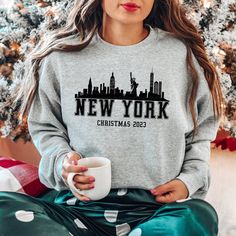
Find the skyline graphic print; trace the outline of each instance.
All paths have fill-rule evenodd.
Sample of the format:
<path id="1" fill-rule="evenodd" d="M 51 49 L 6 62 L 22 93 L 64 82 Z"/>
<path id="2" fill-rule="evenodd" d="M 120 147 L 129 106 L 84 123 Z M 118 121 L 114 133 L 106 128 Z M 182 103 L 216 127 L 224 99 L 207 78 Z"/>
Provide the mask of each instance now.
<path id="1" fill-rule="evenodd" d="M 131 122 L 126 118 L 139 118 L 136 122 L 133 121 L 132 127 L 146 127 L 146 121 L 140 121 L 140 118 L 147 119 L 168 119 L 167 111 L 166 110 L 170 101 L 165 98 L 165 94 L 162 90 L 163 88 L 162 81 L 154 81 L 154 74 L 153 70 L 150 72 L 149 91 L 146 87 L 145 91 L 138 91 L 139 83 L 130 71 L 130 90 L 126 91 L 122 88 L 116 87 L 116 81 L 114 72 L 111 72 L 109 87 L 104 84 L 106 83 L 100 83 L 100 86 L 94 86 L 91 77 L 89 79 L 87 88 L 85 88 L 81 91 L 79 91 L 75 94 L 76 110 L 74 114 L 76 116 L 91 116 L 112 117 L 112 112 L 114 108 L 114 102 L 120 101 L 123 105 L 123 116 L 124 120 L 97 120 L 97 126 L 108 126 L 131 127 Z M 117 113 L 122 114 L 122 110 Z M 87 108 L 87 114 L 85 111 Z"/>

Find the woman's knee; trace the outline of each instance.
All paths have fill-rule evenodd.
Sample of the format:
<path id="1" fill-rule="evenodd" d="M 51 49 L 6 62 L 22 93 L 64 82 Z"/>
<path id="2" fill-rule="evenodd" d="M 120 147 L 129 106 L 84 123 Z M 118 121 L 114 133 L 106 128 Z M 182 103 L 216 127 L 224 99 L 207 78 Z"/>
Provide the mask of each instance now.
<path id="1" fill-rule="evenodd" d="M 33 211 L 32 210 L 41 212 L 41 207 L 34 202 L 33 202 L 31 197 L 25 194 L 17 193 L 19 192 L 0 191 L 0 214 L 1 222 L 4 221 L 6 222 L 9 219 L 14 215 L 14 219 L 21 219 L 25 218 L 26 220 L 31 218 L 32 214 L 28 213 Z M 26 211 L 30 209 L 32 211 Z"/>
<path id="2" fill-rule="evenodd" d="M 167 227 L 169 223 L 171 227 L 167 228 L 173 233 L 173 236 L 176 231 L 179 232 L 184 233 L 184 235 L 199 236 L 197 235 L 208 236 L 216 236 L 218 233 L 218 216 L 216 211 L 212 205 L 206 201 L 202 199 L 192 199 L 182 202 L 175 202 L 169 206 L 169 221 L 166 221 Z M 178 233 L 175 235 L 183 235 Z"/>
<path id="3" fill-rule="evenodd" d="M 20 207 L 24 207 L 28 206 L 35 207 L 38 209 L 40 207 L 36 204 L 40 201 L 37 199 L 36 199 L 33 197 L 32 196 L 17 192 L 1 191 L 0 192 L 0 212 L 4 209 L 12 209 Z"/>
<path id="4" fill-rule="evenodd" d="M 0 191 L 0 217 L 2 216 L 2 212 L 7 210 L 15 206 L 20 204 L 21 194 L 14 192 L 4 191 Z"/>
<path id="5" fill-rule="evenodd" d="M 36 236 L 56 235 L 61 236 L 66 235 L 70 236 L 68 229 L 63 225 L 53 220 L 48 216 L 40 203 L 40 201 L 27 195 L 14 192 L 5 192 L 1 191 L 0 194 L 0 235 L 32 235 L 32 233 Z"/>
<path id="6" fill-rule="evenodd" d="M 208 202 L 202 199 L 190 199 L 190 200 L 183 202 L 181 202 L 181 203 L 191 217 L 194 223 L 195 219 L 196 220 L 201 222 L 209 226 L 218 226 L 219 220 L 218 215 L 214 207 Z"/>
<path id="7" fill-rule="evenodd" d="M 30 198 L 32 197 L 23 193 L 16 192 L 4 191 L 0 191 L 0 204 L 4 203 L 2 202 L 11 201 L 20 201 L 18 200 L 25 201 L 23 200 L 27 201 L 29 197 Z"/>
<path id="8" fill-rule="evenodd" d="M 191 236 L 216 236 L 218 232 L 218 217 L 216 212 L 214 208 L 207 202 L 203 200 L 199 199 L 193 199 L 180 203 L 176 202 L 169 204 L 167 204 L 157 210 L 155 214 L 148 220 L 139 225 L 131 232 L 129 236 L 136 235 L 144 236 L 147 235 L 152 236 L 150 235 L 176 236 L 180 235 Z"/>

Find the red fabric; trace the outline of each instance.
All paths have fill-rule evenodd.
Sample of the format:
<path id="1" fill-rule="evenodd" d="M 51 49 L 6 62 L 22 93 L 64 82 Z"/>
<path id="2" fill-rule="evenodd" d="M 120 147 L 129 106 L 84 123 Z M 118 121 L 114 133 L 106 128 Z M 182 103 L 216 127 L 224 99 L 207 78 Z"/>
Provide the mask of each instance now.
<path id="1" fill-rule="evenodd" d="M 0 184 L 0 191 L 10 191 L 23 193 L 36 197 L 41 194 L 45 192 L 48 188 L 40 182 L 38 174 L 38 168 L 34 166 L 14 159 L 10 157 L 1 157 L 0 155 L 0 175 L 1 179 Z"/>
<path id="2" fill-rule="evenodd" d="M 227 150 L 234 152 L 232 151 L 236 151 L 236 138 L 228 137 L 224 138 L 221 138 L 214 140 L 214 142 L 216 146 L 216 147 L 220 146 L 222 150 L 229 149 Z"/>
<path id="3" fill-rule="evenodd" d="M 215 147 L 219 147 L 223 150 L 236 151 L 236 138 L 232 137 L 229 132 L 221 128 L 218 131 L 216 139 L 211 143 L 214 143 Z"/>

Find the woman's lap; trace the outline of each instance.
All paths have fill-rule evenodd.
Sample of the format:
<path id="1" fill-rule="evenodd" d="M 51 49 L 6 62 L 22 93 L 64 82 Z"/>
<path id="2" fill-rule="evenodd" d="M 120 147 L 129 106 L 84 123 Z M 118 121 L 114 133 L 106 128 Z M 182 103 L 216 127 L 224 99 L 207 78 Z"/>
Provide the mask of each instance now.
<path id="1" fill-rule="evenodd" d="M 76 199 L 70 191 L 66 190 L 60 191 L 53 202 L 52 202 L 28 196 L 24 194 L 8 192 L 0 192 L 0 225 L 3 225 L 0 230 L 0 235 L 13 236 L 22 233 L 26 235 L 42 236 L 47 235 L 86 235 L 90 236 L 120 235 L 141 236 L 161 235 L 166 236 L 183 235 L 200 236 L 212 236 L 217 235 L 218 228 L 218 217 L 213 207 L 205 201 L 200 199 L 192 199 L 182 202 L 174 202 L 166 204 L 156 202 L 154 198 L 149 191 L 140 189 L 112 189 L 108 196 L 98 201 L 83 202 Z"/>

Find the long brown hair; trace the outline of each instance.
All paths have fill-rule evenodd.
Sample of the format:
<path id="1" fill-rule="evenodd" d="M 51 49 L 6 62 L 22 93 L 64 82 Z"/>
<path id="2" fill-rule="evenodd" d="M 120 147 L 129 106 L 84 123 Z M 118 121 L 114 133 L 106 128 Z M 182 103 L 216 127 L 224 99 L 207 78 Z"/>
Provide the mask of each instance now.
<path id="1" fill-rule="evenodd" d="M 13 101 L 14 104 L 21 100 L 20 114 L 22 118 L 27 115 L 33 100 L 38 84 L 38 68 L 43 57 L 56 50 L 65 51 L 74 51 L 83 49 L 89 44 L 96 30 L 102 26 L 102 13 L 101 0 L 75 0 L 73 6 L 69 12 L 66 24 L 59 29 L 55 30 L 37 45 L 27 57 L 25 65 L 27 73 L 20 88 Z M 207 56 L 203 41 L 195 26 L 187 19 L 185 8 L 180 4 L 178 0 L 155 0 L 150 15 L 143 21 L 153 27 L 158 27 L 166 31 L 173 33 L 173 35 L 183 41 L 187 47 L 187 63 L 192 79 L 192 86 L 189 104 L 194 126 L 193 137 L 197 128 L 197 123 L 194 105 L 198 88 L 199 81 L 198 74 L 194 66 L 191 53 L 193 53 L 200 65 L 204 70 L 204 74 L 208 84 L 213 100 L 214 118 L 220 118 L 223 114 L 223 102 L 224 102 L 219 79 L 216 69 Z M 72 44 L 66 43 L 66 40 L 72 38 L 77 38 L 79 39 L 77 44 Z"/>

